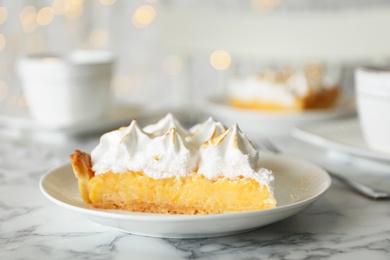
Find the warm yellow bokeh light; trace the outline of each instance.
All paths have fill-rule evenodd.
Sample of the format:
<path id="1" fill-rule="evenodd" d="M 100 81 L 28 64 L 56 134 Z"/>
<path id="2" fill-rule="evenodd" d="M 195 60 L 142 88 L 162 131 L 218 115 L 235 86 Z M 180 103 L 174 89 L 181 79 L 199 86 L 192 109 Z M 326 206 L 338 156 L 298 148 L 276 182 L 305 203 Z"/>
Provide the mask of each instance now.
<path id="1" fill-rule="evenodd" d="M 280 0 L 251 0 L 251 9 L 256 12 L 260 13 L 264 13 L 269 12 L 275 8 L 276 6 L 280 4 Z"/>
<path id="2" fill-rule="evenodd" d="M 70 10 L 65 12 L 65 17 L 70 20 L 74 20 L 78 18 L 82 15 L 83 11 L 83 9 L 81 5 L 78 9 L 76 9 Z"/>
<path id="3" fill-rule="evenodd" d="M 66 0 L 65 5 L 65 17 L 70 20 L 74 20 L 78 18 L 82 15 L 83 11 L 83 0 Z"/>
<path id="4" fill-rule="evenodd" d="M 0 33 L 0 52 L 3 50 L 6 44 L 6 39 L 4 35 Z"/>
<path id="5" fill-rule="evenodd" d="M 61 15 L 65 13 L 66 9 L 66 5 L 67 1 L 65 0 L 55 0 L 52 5 L 52 8 L 55 15 Z"/>
<path id="6" fill-rule="evenodd" d="M 214 68 L 218 70 L 225 70 L 230 67 L 231 61 L 231 57 L 229 53 L 223 50 L 217 50 L 213 52 L 210 57 L 210 63 L 212 66 Z"/>
<path id="7" fill-rule="evenodd" d="M 6 83 L 7 82 L 1 81 L 0 82 L 0 101 L 4 100 L 7 97 L 8 93 L 8 87 Z"/>
<path id="8" fill-rule="evenodd" d="M 5 23 L 5 22 L 7 19 L 8 15 L 8 11 L 6 7 L 0 6 L 0 25 L 4 23 Z"/>
<path id="9" fill-rule="evenodd" d="M 106 45 L 107 45 L 109 38 L 109 33 L 107 30 L 99 28 L 97 28 L 92 31 L 89 36 L 89 42 L 92 47 L 98 48 L 103 47 Z"/>
<path id="10" fill-rule="evenodd" d="M 36 19 L 38 24 L 43 26 L 48 24 L 51 23 L 54 17 L 54 12 L 52 8 L 50 7 L 45 7 L 41 9 L 40 9 L 37 15 Z"/>
<path id="11" fill-rule="evenodd" d="M 25 96 L 26 95 L 21 95 L 18 99 L 17 104 L 18 102 L 18 106 L 22 107 L 26 107 L 27 105 L 27 100 Z"/>
<path id="12" fill-rule="evenodd" d="M 155 9 L 151 6 L 147 5 L 145 5 L 138 8 L 133 15 L 132 20 L 134 26 L 138 28 L 144 28 L 151 24 L 155 18 L 156 14 L 156 13 Z"/>
<path id="13" fill-rule="evenodd" d="M 35 7 L 31 6 L 27 6 L 23 8 L 20 15 L 20 20 L 23 25 L 30 24 L 34 22 L 35 22 L 36 16 L 36 11 Z"/>
<path id="14" fill-rule="evenodd" d="M 83 5 L 84 0 L 65 0 L 65 4 L 66 8 L 67 11 L 72 10 L 78 9 L 79 7 Z"/>
<path id="15" fill-rule="evenodd" d="M 111 5 L 115 3 L 117 1 L 115 0 L 100 0 L 100 3 L 103 5 Z"/>
<path id="16" fill-rule="evenodd" d="M 32 6 L 27 6 L 23 8 L 20 14 L 20 20 L 23 27 L 26 32 L 30 32 L 34 30 L 36 26 L 36 9 Z"/>
<path id="17" fill-rule="evenodd" d="M 171 55 L 166 58 L 165 59 L 163 62 L 163 68 L 165 73 L 171 76 L 174 76 L 178 74 L 182 71 L 184 66 L 183 61 L 180 57 L 175 55 Z"/>

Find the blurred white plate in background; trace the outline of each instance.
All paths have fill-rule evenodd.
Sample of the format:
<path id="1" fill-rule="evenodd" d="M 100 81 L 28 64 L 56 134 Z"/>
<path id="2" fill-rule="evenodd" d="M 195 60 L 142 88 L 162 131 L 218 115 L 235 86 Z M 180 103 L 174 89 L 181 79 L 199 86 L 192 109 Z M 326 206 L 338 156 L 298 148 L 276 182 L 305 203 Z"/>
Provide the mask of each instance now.
<path id="1" fill-rule="evenodd" d="M 128 126 L 134 118 L 142 125 L 144 125 L 156 122 L 163 117 L 169 112 L 177 112 L 177 109 L 171 108 L 152 108 L 125 106 L 113 106 L 108 110 L 106 115 L 98 118 L 76 122 L 65 126 L 57 127 L 49 127 L 38 123 L 31 117 L 27 108 L 12 109 L 0 111 L 0 125 L 28 130 L 57 133 L 69 136 L 75 135 L 99 133 L 102 132 L 115 129 L 121 126 Z"/>
<path id="2" fill-rule="evenodd" d="M 328 174 L 321 168 L 309 162 L 289 156 L 275 155 L 263 155 L 262 167 L 270 169 L 275 173 L 274 193 L 278 204 L 277 208 L 257 211 L 237 213 L 204 215 L 178 215 L 143 213 L 118 210 L 101 210 L 93 208 L 82 200 L 79 194 L 76 178 L 69 163 L 50 171 L 41 178 L 40 189 L 47 198 L 56 204 L 79 214 L 93 221 L 118 231 L 145 236 L 157 237 L 180 238 L 218 237 L 246 232 L 284 219 L 297 213 L 310 205 L 322 196 L 330 186 L 331 180 Z"/>
<path id="3" fill-rule="evenodd" d="M 253 138 L 265 136 L 270 136 L 287 135 L 294 126 L 309 124 L 342 117 L 354 115 L 356 112 L 353 100 L 343 100 L 335 107 L 330 109 L 312 110 L 301 112 L 278 112 L 264 111 L 249 109 L 241 109 L 230 106 L 224 98 L 211 97 L 206 99 L 200 107 L 201 111 L 211 116 L 225 124 L 228 127 L 233 124 L 238 123 L 241 130 L 249 136 Z"/>
<path id="4" fill-rule="evenodd" d="M 297 127 L 291 130 L 291 135 L 301 140 L 327 149 L 345 153 L 356 156 L 383 161 L 390 162 L 390 154 L 383 152 L 370 149 L 364 140 L 358 119 L 355 117 L 347 120 L 341 120 L 330 122 L 326 122 L 318 124 Z"/>

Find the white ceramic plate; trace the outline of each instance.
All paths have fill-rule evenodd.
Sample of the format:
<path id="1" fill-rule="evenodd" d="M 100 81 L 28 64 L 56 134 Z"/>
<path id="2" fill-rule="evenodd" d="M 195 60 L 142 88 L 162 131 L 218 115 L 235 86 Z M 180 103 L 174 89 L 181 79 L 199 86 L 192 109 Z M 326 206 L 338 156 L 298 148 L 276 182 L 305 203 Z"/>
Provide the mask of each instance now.
<path id="1" fill-rule="evenodd" d="M 112 106 L 105 116 L 98 118 L 79 122 L 75 122 L 66 126 L 56 127 L 50 127 L 42 125 L 32 119 L 26 108 L 4 110 L 0 111 L 0 125 L 11 126 L 22 129 L 41 131 L 49 133 L 59 133 L 65 135 L 77 135 L 89 133 L 96 133 L 116 128 L 121 126 L 130 124 L 132 119 L 136 118 L 142 121 L 140 123 L 145 125 L 154 122 L 163 117 L 166 113 L 172 110 L 178 110 L 173 108 L 170 110 L 167 108 L 164 109 L 160 108 L 151 108 L 120 106 Z"/>
<path id="2" fill-rule="evenodd" d="M 303 126 L 292 129 L 291 135 L 303 141 L 329 149 L 350 154 L 356 156 L 383 161 L 390 162 L 390 154 L 370 149 L 364 140 L 360 126 L 357 118 L 353 118 L 346 120 L 342 120 L 320 123 L 321 124 Z"/>
<path id="3" fill-rule="evenodd" d="M 337 118 L 356 114 L 354 102 L 351 100 L 343 100 L 334 108 L 330 109 L 314 110 L 310 110 L 302 112 L 276 112 L 234 108 L 228 104 L 226 100 L 222 98 L 211 97 L 206 99 L 200 107 L 202 111 L 229 126 L 233 124 L 238 123 L 240 127 L 247 135 L 252 137 L 286 135 L 295 126 Z"/>
<path id="4" fill-rule="evenodd" d="M 331 180 L 328 174 L 321 168 L 311 163 L 296 158 L 278 155 L 263 155 L 263 166 L 274 171 L 275 175 L 275 196 L 278 202 L 277 208 L 260 211 L 238 213 L 207 215 L 174 215 L 128 212 L 117 210 L 98 210 L 83 202 L 78 193 L 77 181 L 69 164 L 60 167 L 52 170 L 42 177 L 40 183 L 40 189 L 45 196 L 56 204 L 83 215 L 91 220 L 116 230 L 139 235 L 156 237 L 185 238 L 216 237 L 245 232 L 281 220 L 297 213 L 318 199 L 330 186 Z"/>

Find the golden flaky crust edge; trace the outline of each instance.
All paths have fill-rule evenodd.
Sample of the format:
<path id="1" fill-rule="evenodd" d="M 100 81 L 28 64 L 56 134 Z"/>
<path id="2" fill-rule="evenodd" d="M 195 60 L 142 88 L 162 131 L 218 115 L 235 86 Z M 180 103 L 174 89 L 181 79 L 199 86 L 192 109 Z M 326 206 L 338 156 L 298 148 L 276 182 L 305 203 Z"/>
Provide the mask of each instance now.
<path id="1" fill-rule="evenodd" d="M 85 202 L 87 203 L 91 203 L 91 201 L 89 197 L 89 192 L 88 185 L 89 181 L 94 175 L 94 173 L 92 169 L 92 163 L 90 155 L 86 153 L 82 152 L 78 150 L 75 150 L 74 152 L 70 157 L 71 162 L 74 174 L 78 180 L 78 184 L 80 195 Z"/>

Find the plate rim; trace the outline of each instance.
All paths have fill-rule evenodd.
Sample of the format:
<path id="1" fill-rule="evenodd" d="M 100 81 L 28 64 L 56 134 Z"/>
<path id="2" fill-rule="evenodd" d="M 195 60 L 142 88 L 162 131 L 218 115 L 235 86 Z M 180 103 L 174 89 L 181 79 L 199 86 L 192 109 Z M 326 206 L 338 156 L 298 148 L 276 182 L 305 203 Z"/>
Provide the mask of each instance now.
<path id="1" fill-rule="evenodd" d="M 71 162 L 66 162 L 59 166 L 53 168 L 40 177 L 39 187 L 42 194 L 53 203 L 75 212 L 84 214 L 89 216 L 109 218 L 118 220 L 139 221 L 148 222 L 146 221 L 170 222 L 179 221 L 210 220 L 217 219 L 222 217 L 233 218 L 267 214 L 278 213 L 279 211 L 288 210 L 294 208 L 304 207 L 305 205 L 309 205 L 324 195 L 331 185 L 331 178 L 327 172 L 323 168 L 316 164 L 303 159 L 288 155 L 271 155 L 267 154 L 262 156 L 266 157 L 277 158 L 282 158 L 301 162 L 317 168 L 317 172 L 323 175 L 326 181 L 321 191 L 318 191 L 315 195 L 297 202 L 296 202 L 270 209 L 243 212 L 239 212 L 219 214 L 194 215 L 176 214 L 163 214 L 153 213 L 131 212 L 117 212 L 101 210 L 93 208 L 85 208 L 69 204 L 53 196 L 45 189 L 44 184 L 48 177 L 65 168 L 71 168 Z M 77 181 L 76 176 L 73 180 Z"/>
<path id="2" fill-rule="evenodd" d="M 309 121 L 314 119 L 318 119 L 318 117 L 332 118 L 334 117 L 352 115 L 356 113 L 356 107 L 353 103 L 355 99 L 349 98 L 345 98 L 341 100 L 339 105 L 335 107 L 317 110 L 314 109 L 303 111 L 281 112 L 258 110 L 236 108 L 223 103 L 227 102 L 226 101 L 226 97 L 219 97 L 216 95 L 212 95 L 204 98 L 202 102 L 201 109 L 208 112 L 211 111 L 218 111 L 223 110 L 238 114 L 245 117 L 249 118 L 253 118 L 258 117 L 258 119 L 273 121 L 288 120 L 294 121 L 298 120 L 303 121 Z M 214 109 L 206 109 L 205 106 L 210 106 Z"/>
<path id="3" fill-rule="evenodd" d="M 74 122 L 61 126 L 46 126 L 34 120 L 27 108 L 23 108 L 18 111 L 18 113 L 11 113 L 6 110 L 0 110 L 0 125 L 15 124 L 17 128 L 26 130 L 39 131 L 50 133 L 59 133 L 68 136 L 75 136 L 89 133 L 93 133 L 102 129 L 109 129 L 118 125 L 129 124 L 133 118 L 146 118 L 165 114 L 171 111 L 175 112 L 180 110 L 173 106 L 167 107 L 163 107 L 159 105 L 153 106 L 147 106 L 124 104 L 112 104 L 104 115 L 95 118 Z"/>
<path id="4" fill-rule="evenodd" d="M 373 150 L 369 148 L 365 148 L 342 142 L 330 139 L 329 137 L 314 132 L 309 129 L 305 129 L 309 126 L 296 126 L 290 132 L 292 136 L 296 138 L 305 142 L 309 143 L 328 149 L 332 149 L 349 154 L 370 159 L 374 159 L 382 161 L 390 162 L 390 155 L 383 152 Z M 339 122 L 328 122 L 316 127 L 322 127 L 327 124 L 330 125 L 330 124 L 334 125 Z M 348 122 L 354 123 L 358 120 L 354 118 Z M 358 127 L 358 124 L 355 125 Z"/>

